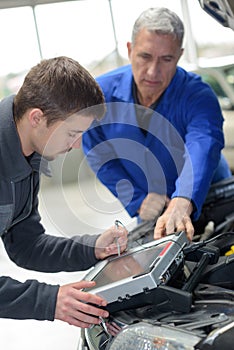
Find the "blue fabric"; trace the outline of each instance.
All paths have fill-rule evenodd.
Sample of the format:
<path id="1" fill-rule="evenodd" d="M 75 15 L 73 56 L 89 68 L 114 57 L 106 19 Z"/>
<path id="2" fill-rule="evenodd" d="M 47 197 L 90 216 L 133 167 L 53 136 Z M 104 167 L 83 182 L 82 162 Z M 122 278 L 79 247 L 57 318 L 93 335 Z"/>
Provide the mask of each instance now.
<path id="1" fill-rule="evenodd" d="M 197 219 L 211 183 L 232 176 L 229 168 L 221 153 L 224 143 L 224 138 L 222 129 L 223 117 L 216 96 L 208 85 L 201 81 L 200 77 L 178 67 L 174 77 L 155 108 L 148 127 L 148 131 L 145 135 L 138 126 L 132 86 L 133 80 L 131 66 L 128 65 L 103 75 L 97 79 L 103 91 L 107 105 L 107 113 L 101 122 L 95 121 L 89 129 L 83 136 L 83 150 L 91 167 L 101 181 L 121 202 L 131 216 L 136 216 L 141 203 L 149 192 L 154 192 L 165 194 L 170 198 L 181 196 L 191 199 L 194 205 L 193 220 Z M 137 106 L 140 114 L 148 110 L 141 106 Z"/>

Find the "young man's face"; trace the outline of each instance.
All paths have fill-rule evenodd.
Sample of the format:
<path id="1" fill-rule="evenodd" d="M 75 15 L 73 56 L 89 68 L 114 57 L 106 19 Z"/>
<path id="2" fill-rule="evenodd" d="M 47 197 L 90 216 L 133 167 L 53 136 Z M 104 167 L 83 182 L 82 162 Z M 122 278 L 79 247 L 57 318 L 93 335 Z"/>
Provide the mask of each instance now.
<path id="1" fill-rule="evenodd" d="M 34 151 L 38 152 L 38 153 L 48 160 L 53 160 L 59 155 L 68 152 L 74 148 L 80 148 L 81 146 L 82 133 L 88 129 L 94 119 L 92 116 L 75 115 L 68 118 L 64 121 L 58 121 L 48 127 L 46 123 L 46 117 L 37 129 L 36 133 L 34 133 L 33 144 Z"/>
<path id="2" fill-rule="evenodd" d="M 160 97 L 169 84 L 175 73 L 176 69 L 177 63 L 183 51 L 177 39 L 175 39 L 173 35 L 159 34 L 143 29 L 137 35 L 134 45 L 130 43 L 127 44 L 129 57 L 132 67 L 134 79 L 137 87 L 140 103 L 146 107 L 148 107 Z"/>

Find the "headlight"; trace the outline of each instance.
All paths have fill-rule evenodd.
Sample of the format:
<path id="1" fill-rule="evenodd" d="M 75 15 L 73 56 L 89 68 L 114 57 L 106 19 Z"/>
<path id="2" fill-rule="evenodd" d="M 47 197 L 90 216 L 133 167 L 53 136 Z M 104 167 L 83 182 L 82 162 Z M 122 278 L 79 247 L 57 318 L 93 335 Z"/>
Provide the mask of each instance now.
<path id="1" fill-rule="evenodd" d="M 202 339 L 195 335 L 185 331 L 163 326 L 156 326 L 142 322 L 126 327 L 120 332 L 109 346 L 108 349 L 111 350 L 178 350 L 193 350 L 195 345 Z"/>

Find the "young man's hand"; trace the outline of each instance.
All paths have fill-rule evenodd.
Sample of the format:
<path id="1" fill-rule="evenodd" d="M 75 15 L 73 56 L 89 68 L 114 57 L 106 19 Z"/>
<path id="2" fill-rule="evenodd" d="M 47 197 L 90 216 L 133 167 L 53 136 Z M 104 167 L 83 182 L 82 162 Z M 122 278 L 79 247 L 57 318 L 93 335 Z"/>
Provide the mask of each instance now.
<path id="1" fill-rule="evenodd" d="M 58 293 L 55 314 L 55 319 L 63 321 L 75 326 L 82 328 L 88 328 L 94 324 L 100 324 L 100 317 L 107 318 L 109 315 L 108 311 L 101 308 L 106 306 L 107 302 L 102 298 L 93 294 L 86 292 L 82 291 L 83 288 L 90 288 L 95 286 L 95 282 L 91 281 L 82 281 L 74 283 L 68 284 L 60 287 Z"/>
<path id="2" fill-rule="evenodd" d="M 128 232 L 124 227 L 120 226 L 118 228 L 113 226 L 99 236 L 96 242 L 95 249 L 95 255 L 97 259 L 101 259 L 101 260 L 106 258 L 109 256 L 116 254 L 121 253 L 126 249 L 127 245 L 127 236 Z"/>

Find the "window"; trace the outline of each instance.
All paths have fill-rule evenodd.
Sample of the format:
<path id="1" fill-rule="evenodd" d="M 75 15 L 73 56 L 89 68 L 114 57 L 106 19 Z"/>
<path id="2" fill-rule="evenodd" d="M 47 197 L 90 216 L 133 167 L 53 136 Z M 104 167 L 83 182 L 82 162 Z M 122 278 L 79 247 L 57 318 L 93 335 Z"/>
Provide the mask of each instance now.
<path id="1" fill-rule="evenodd" d="M 69 56 L 77 60 L 84 66 L 94 65 L 101 60 L 115 49 L 115 44 L 109 6 L 109 2 L 105 0 L 87 0 L 85 1 L 69 1 L 62 3 L 42 5 L 38 5 L 35 9 L 43 57 L 51 57 L 61 55 Z"/>
<path id="2" fill-rule="evenodd" d="M 1 43 L 0 66 L 0 77 L 5 77 L 5 79 L 0 79 L 0 98 L 10 93 L 8 92 L 16 92 L 21 84 L 24 75 L 23 73 L 40 60 L 40 55 L 37 40 L 36 32 L 33 17 L 33 12 L 31 7 L 23 7 L 17 8 L 0 10 L 0 21 Z M 18 75 L 20 71 L 20 77 Z"/>

